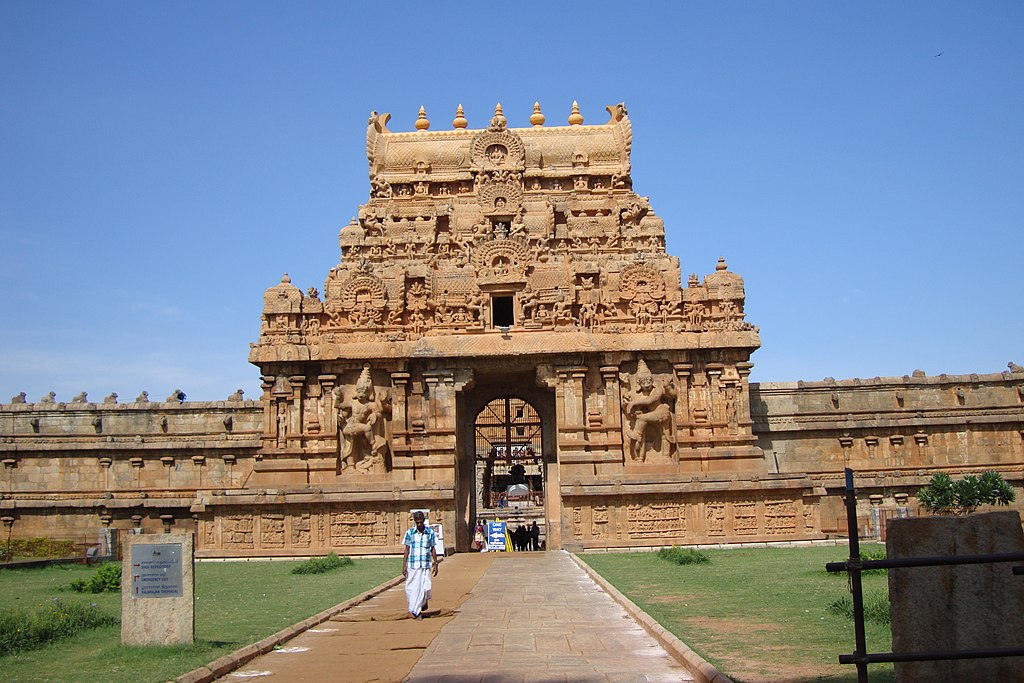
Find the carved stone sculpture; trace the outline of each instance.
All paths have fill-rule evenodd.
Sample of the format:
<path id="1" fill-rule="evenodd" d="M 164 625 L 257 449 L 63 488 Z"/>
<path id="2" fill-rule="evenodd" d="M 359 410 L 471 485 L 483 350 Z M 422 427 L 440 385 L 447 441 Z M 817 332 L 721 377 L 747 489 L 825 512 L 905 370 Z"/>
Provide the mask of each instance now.
<path id="1" fill-rule="evenodd" d="M 88 401 L 87 392 L 81 392 L 72 399 L 72 403 L 87 403 Z"/>
<path id="2" fill-rule="evenodd" d="M 20 393 L 12 397 L 11 402 L 13 404 L 22 404 L 26 403 L 26 392 L 18 392 Z"/>
<path id="3" fill-rule="evenodd" d="M 50 391 L 47 395 L 43 396 L 39 401 L 40 404 L 56 404 L 56 392 Z"/>
<path id="4" fill-rule="evenodd" d="M 669 431 L 672 412 L 670 403 L 674 397 L 674 390 L 670 384 L 655 378 L 642 358 L 638 363 L 636 372 L 632 379 L 632 388 L 624 391 L 622 397 L 625 417 L 623 429 L 627 442 L 630 456 L 633 461 L 642 463 L 646 461 L 649 455 L 656 454 L 666 459 L 670 454 L 669 443 Z"/>
<path id="5" fill-rule="evenodd" d="M 239 402 L 244 400 L 244 391 L 241 389 L 237 389 L 235 392 L 228 396 L 227 401 L 232 402 Z"/>
<path id="6" fill-rule="evenodd" d="M 104 404 L 116 404 L 117 402 L 118 396 L 116 392 L 112 392 L 112 393 L 105 397 L 103 401 Z"/>
<path id="7" fill-rule="evenodd" d="M 387 424 L 391 417 L 390 397 L 386 391 L 379 397 L 372 383 L 370 364 L 366 364 L 346 400 L 343 386 L 335 388 L 333 395 L 341 437 L 338 473 L 350 468 L 366 473 L 380 473 L 386 471 L 386 458 L 388 451 Z"/>
<path id="8" fill-rule="evenodd" d="M 169 403 L 174 402 L 182 403 L 186 400 L 186 396 L 184 392 L 179 389 L 175 389 L 164 401 Z"/>
<path id="9" fill-rule="evenodd" d="M 149 403 L 149 396 L 148 391 L 143 390 L 135 399 L 135 403 Z"/>

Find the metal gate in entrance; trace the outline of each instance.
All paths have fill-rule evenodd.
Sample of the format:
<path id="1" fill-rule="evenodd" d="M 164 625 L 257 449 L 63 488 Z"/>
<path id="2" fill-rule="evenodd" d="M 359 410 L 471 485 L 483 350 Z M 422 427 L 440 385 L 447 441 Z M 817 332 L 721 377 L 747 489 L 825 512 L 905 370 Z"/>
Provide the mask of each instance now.
<path id="1" fill-rule="evenodd" d="M 475 467 L 477 486 L 477 510 L 499 510 L 509 508 L 523 510 L 544 510 L 544 473 L 541 442 L 542 422 L 536 409 L 524 399 L 506 395 L 490 401 L 478 414 L 474 423 L 475 453 Z"/>

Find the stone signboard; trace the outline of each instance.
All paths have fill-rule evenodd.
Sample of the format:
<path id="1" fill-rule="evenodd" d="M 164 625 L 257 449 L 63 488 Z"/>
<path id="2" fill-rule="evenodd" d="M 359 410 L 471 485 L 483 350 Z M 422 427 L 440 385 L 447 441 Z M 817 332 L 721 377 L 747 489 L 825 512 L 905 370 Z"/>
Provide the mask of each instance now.
<path id="1" fill-rule="evenodd" d="M 192 534 L 154 534 L 150 535 L 134 535 L 127 538 L 122 571 L 122 643 L 126 645 L 165 645 L 194 642 L 194 547 Z"/>

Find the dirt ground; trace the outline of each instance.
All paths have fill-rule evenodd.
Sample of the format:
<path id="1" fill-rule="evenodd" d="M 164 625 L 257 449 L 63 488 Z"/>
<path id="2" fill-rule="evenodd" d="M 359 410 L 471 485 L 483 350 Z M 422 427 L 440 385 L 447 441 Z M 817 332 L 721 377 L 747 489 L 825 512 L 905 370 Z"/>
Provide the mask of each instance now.
<path id="1" fill-rule="evenodd" d="M 219 680 L 238 681 L 249 677 L 258 678 L 272 671 L 275 683 L 327 680 L 338 683 L 383 682 L 401 681 L 408 675 L 433 639 L 452 618 L 495 558 L 493 553 L 465 553 L 447 557 L 440 563 L 432 590 L 433 597 L 423 620 L 414 620 L 408 615 L 403 583 L 285 643 L 279 652 L 272 652 L 252 660 L 239 670 Z M 300 656 L 289 656 L 288 648 L 310 648 Z"/>

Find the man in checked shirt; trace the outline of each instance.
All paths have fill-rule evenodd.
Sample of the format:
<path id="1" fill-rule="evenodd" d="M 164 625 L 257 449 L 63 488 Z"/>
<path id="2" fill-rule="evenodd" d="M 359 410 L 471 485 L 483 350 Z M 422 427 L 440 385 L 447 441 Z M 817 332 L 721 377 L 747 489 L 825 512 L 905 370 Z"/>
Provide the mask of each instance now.
<path id="1" fill-rule="evenodd" d="M 403 540 L 404 549 L 403 572 L 405 579 L 405 590 L 408 601 L 409 611 L 415 620 L 421 619 L 431 597 L 432 577 L 437 575 L 438 565 L 435 549 L 435 531 L 426 525 L 424 512 L 416 510 L 413 514 L 414 526 L 407 531 Z"/>

